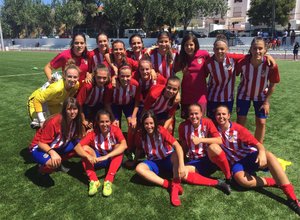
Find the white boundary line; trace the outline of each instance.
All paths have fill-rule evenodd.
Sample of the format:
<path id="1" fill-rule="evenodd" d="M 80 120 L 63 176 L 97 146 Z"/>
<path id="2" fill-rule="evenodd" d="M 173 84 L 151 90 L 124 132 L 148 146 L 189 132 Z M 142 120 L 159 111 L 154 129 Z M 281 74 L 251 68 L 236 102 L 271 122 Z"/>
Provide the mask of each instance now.
<path id="1" fill-rule="evenodd" d="M 44 72 L 40 72 L 38 73 L 34 73 L 24 74 L 20 74 L 6 75 L 0 76 L 0 78 L 12 77 L 19 76 L 24 76 L 39 75 L 43 73 Z"/>

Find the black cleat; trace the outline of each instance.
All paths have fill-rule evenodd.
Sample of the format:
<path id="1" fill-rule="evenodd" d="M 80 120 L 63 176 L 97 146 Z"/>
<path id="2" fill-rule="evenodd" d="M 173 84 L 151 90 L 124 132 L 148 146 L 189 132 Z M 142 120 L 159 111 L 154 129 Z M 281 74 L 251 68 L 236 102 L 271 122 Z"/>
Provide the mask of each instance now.
<path id="1" fill-rule="evenodd" d="M 223 180 L 218 179 L 218 183 L 216 187 L 217 188 L 224 192 L 226 195 L 230 195 L 231 193 L 231 189 L 229 185 Z"/>
<path id="2" fill-rule="evenodd" d="M 297 200 L 288 199 L 287 201 L 288 205 L 293 211 L 299 215 L 300 215 L 300 202 Z"/>

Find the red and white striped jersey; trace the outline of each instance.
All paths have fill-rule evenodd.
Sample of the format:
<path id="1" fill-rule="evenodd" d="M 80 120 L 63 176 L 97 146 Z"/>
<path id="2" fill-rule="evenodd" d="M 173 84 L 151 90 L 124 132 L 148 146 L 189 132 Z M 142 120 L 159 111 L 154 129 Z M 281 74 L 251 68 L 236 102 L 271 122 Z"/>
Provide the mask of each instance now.
<path id="1" fill-rule="evenodd" d="M 256 146 L 259 142 L 249 131 L 249 130 L 242 126 L 234 122 L 231 122 L 230 126 L 226 131 L 222 132 L 220 128 L 218 128 L 219 132 L 222 137 L 223 144 L 221 146 L 225 153 L 228 160 L 231 164 L 233 164 L 247 156 L 250 153 L 257 151 L 257 149 L 253 146 Z"/>
<path id="2" fill-rule="evenodd" d="M 82 106 L 84 104 L 88 105 L 90 107 L 96 106 L 97 104 L 104 103 L 104 99 L 105 87 L 97 87 L 96 85 L 88 83 L 84 83 L 82 87 L 80 89 L 76 98 L 79 103 Z"/>
<path id="3" fill-rule="evenodd" d="M 190 121 L 189 119 L 185 121 L 180 124 L 178 129 L 180 142 L 185 144 L 184 145 L 189 148 L 188 149 L 188 154 L 190 159 L 195 160 L 193 159 L 198 159 L 203 157 L 206 156 L 206 149 L 209 145 L 201 143 L 197 145 L 193 144 L 192 137 L 195 136 L 201 138 L 209 138 L 220 137 L 220 134 L 211 120 L 206 118 L 202 118 L 200 124 L 197 128 L 194 128 L 194 127 Z"/>
<path id="4" fill-rule="evenodd" d="M 157 75 L 157 79 L 155 80 L 151 78 L 151 75 L 149 79 L 150 80 L 144 81 L 139 77 L 139 73 L 137 71 L 134 76 L 134 80 L 135 78 L 138 82 L 140 87 L 141 98 L 140 101 L 146 100 L 145 99 L 150 89 L 153 86 L 160 84 L 161 85 L 165 85 L 167 81 L 164 77 L 160 74 Z"/>
<path id="5" fill-rule="evenodd" d="M 161 73 L 167 80 L 170 76 L 174 76 L 174 73 L 173 66 L 177 53 L 176 51 L 172 51 L 172 55 L 173 59 L 172 63 L 168 63 L 166 55 L 163 55 L 159 54 L 158 49 L 155 49 L 151 51 L 150 54 L 151 61 L 155 70 L 155 71 Z"/>
<path id="6" fill-rule="evenodd" d="M 145 54 L 146 49 L 143 49 L 139 55 L 140 56 L 136 57 L 133 51 L 128 50 L 126 51 L 126 55 L 127 57 L 132 59 L 138 61 L 143 58 L 144 52 Z"/>
<path id="7" fill-rule="evenodd" d="M 270 83 L 279 83 L 280 79 L 278 67 L 277 65 L 273 67 L 269 67 L 264 56 L 264 62 L 257 67 L 253 66 L 250 61 L 250 56 L 246 56 L 245 58 L 239 61 L 236 70 L 237 75 L 241 74 L 241 80 L 238 89 L 237 98 L 243 100 L 264 101 L 266 97 L 266 90 Z"/>
<path id="8" fill-rule="evenodd" d="M 237 55 L 227 54 L 223 62 L 217 62 L 214 56 L 210 57 L 206 62 L 206 67 L 209 74 L 208 87 L 208 100 L 212 102 L 224 102 L 233 101 L 234 99 L 235 71 L 234 73 L 236 62 L 245 56 Z"/>
<path id="9" fill-rule="evenodd" d="M 58 114 L 50 118 L 44 123 L 43 127 L 38 130 L 35 135 L 29 148 L 31 150 L 33 150 L 33 148 L 38 148 L 38 143 L 41 142 L 47 144 L 52 148 L 59 148 L 63 147 L 71 140 L 74 135 L 75 130 L 75 126 L 73 122 L 71 124 L 70 131 L 67 140 L 64 141 L 62 140 L 61 127 L 62 114 Z"/>
<path id="10" fill-rule="evenodd" d="M 153 110 L 154 113 L 157 114 L 165 112 L 169 112 L 169 116 L 173 116 L 175 114 L 178 104 L 179 103 L 173 103 L 172 105 L 170 104 L 171 100 L 164 97 L 163 93 L 165 88 L 165 86 L 161 85 L 152 86 L 145 100 L 144 105 L 144 109 L 147 110 Z"/>
<path id="11" fill-rule="evenodd" d="M 95 48 L 94 50 L 90 52 L 90 58 L 91 70 L 94 70 L 97 66 L 99 64 L 103 63 L 105 60 L 104 56 L 99 50 L 99 48 Z"/>
<path id="12" fill-rule="evenodd" d="M 125 105 L 130 103 L 133 101 L 139 101 L 140 97 L 139 89 L 139 85 L 137 81 L 132 78 L 129 85 L 125 87 L 119 86 L 113 87 L 112 84 L 109 84 L 108 87 L 107 92 L 105 95 L 105 103 L 113 103 L 119 105 Z"/>
<path id="13" fill-rule="evenodd" d="M 89 132 L 80 142 L 81 146 L 87 145 L 98 151 L 101 155 L 105 155 L 112 151 L 114 148 L 116 144 L 120 144 L 121 141 L 125 140 L 125 139 L 120 128 L 113 125 L 111 125 L 110 130 L 106 137 L 104 137 L 101 133 L 97 133 L 94 131 Z"/>
<path id="14" fill-rule="evenodd" d="M 172 146 L 176 140 L 164 127 L 160 126 L 158 126 L 158 134 L 154 134 L 151 136 L 147 134 L 145 140 L 143 140 L 140 132 L 137 133 L 137 141 L 136 146 L 141 146 L 143 149 L 145 153 L 148 160 L 158 160 L 166 158 L 167 156 L 171 154 L 174 150 Z"/>

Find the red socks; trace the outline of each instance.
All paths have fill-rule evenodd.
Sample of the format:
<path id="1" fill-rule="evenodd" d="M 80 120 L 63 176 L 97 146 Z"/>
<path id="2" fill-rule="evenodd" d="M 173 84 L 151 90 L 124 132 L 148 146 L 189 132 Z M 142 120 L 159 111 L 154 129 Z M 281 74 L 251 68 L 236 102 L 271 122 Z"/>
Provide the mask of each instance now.
<path id="1" fill-rule="evenodd" d="M 111 161 L 109 167 L 108 172 L 106 176 L 104 181 L 110 181 L 112 183 L 114 180 L 115 175 L 121 165 L 123 158 L 123 154 L 121 154 L 119 155 L 112 158 L 111 157 Z"/>
<path id="2" fill-rule="evenodd" d="M 293 200 L 297 200 L 297 198 L 294 191 L 293 185 L 290 183 L 289 184 L 281 185 L 280 187 L 288 198 Z"/>
<path id="3" fill-rule="evenodd" d="M 83 169 L 85 170 L 88 177 L 90 181 L 97 181 L 98 179 L 97 175 L 94 168 L 94 165 L 89 162 L 90 161 L 84 158 L 82 160 Z"/>
<path id="4" fill-rule="evenodd" d="M 169 181 L 166 179 L 165 178 L 162 186 L 162 187 L 166 189 L 169 189 L 171 185 Z"/>
<path id="5" fill-rule="evenodd" d="M 222 171 L 224 174 L 226 179 L 230 179 L 231 177 L 231 173 L 229 164 L 224 151 L 223 150 L 220 154 L 215 156 L 211 158 L 212 162 L 216 164 Z"/>
<path id="6" fill-rule="evenodd" d="M 50 167 L 45 165 L 41 165 L 38 169 L 38 172 L 41 174 L 50 174 L 54 172 L 55 170 L 51 168 Z"/>
<path id="7" fill-rule="evenodd" d="M 212 186 L 216 186 L 218 184 L 218 180 L 213 179 L 205 177 L 198 173 L 189 172 L 185 181 L 190 184 L 197 185 Z"/>
<path id="8" fill-rule="evenodd" d="M 171 195 L 170 193 L 171 201 L 172 205 L 176 206 L 180 206 L 181 204 L 181 200 L 180 202 L 179 195 L 181 195 L 183 192 L 183 190 L 180 184 L 180 179 L 178 178 L 174 178 L 176 179 L 173 179 L 171 187 Z"/>
<path id="9" fill-rule="evenodd" d="M 273 187 L 277 186 L 275 179 L 268 177 L 264 177 L 264 178 L 266 181 L 267 185 L 265 185 L 269 187 Z"/>

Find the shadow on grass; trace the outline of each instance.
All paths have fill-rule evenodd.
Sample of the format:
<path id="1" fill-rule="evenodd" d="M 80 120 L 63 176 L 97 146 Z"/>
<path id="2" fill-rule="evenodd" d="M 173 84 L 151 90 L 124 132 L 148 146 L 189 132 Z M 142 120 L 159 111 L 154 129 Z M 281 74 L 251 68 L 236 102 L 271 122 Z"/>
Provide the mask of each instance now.
<path id="1" fill-rule="evenodd" d="M 130 178 L 130 182 L 133 182 L 131 183 L 147 186 L 152 186 L 150 187 L 156 186 L 157 186 L 157 185 L 146 180 L 137 174 L 136 173 Z M 172 174 L 171 174 L 167 172 L 161 172 L 160 177 L 165 178 L 170 180 L 172 178 Z"/>
<path id="2" fill-rule="evenodd" d="M 25 147 L 25 148 L 21 150 L 19 154 L 24 160 L 24 164 L 30 164 L 35 163 L 33 160 L 31 155 L 30 154 L 28 147 Z"/>
<path id="3" fill-rule="evenodd" d="M 38 186 L 48 188 L 55 185 L 54 181 L 51 177 L 50 175 L 41 175 L 38 171 L 38 165 L 36 165 L 30 168 L 25 172 L 25 176 L 33 183 Z"/>
<path id="4" fill-rule="evenodd" d="M 275 200 L 280 203 L 289 207 L 289 203 L 288 205 L 287 200 L 269 191 L 264 188 L 257 188 L 252 191 L 255 191 L 266 196 L 267 196 L 272 199 Z M 280 190 L 279 188 L 278 190 Z"/>

